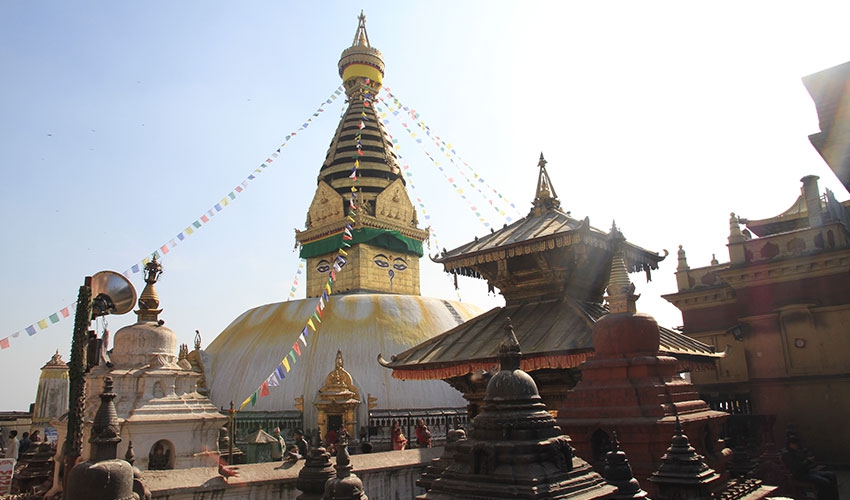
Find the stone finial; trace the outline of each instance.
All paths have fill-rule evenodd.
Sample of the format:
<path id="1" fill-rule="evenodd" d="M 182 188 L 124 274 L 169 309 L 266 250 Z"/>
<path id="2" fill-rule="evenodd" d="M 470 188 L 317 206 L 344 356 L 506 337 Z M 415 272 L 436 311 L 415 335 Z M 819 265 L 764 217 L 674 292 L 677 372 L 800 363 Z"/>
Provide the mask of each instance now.
<path id="1" fill-rule="evenodd" d="M 716 255 L 714 254 L 712 254 L 712 258 L 710 262 L 711 265 L 714 266 L 719 265 L 719 261 L 716 259 Z"/>
<path id="2" fill-rule="evenodd" d="M 348 444 L 347 439 L 341 438 L 338 449 L 335 470 L 336 468 L 336 477 L 327 481 L 324 491 L 323 500 L 368 500 L 363 488 L 362 482 L 356 475 L 351 472 L 350 457 L 347 447 Z"/>
<path id="3" fill-rule="evenodd" d="M 499 347 L 499 354 L 502 370 L 516 370 L 520 368 L 522 355 L 519 343 L 514 332 L 510 317 L 506 317 L 503 327 L 504 329 L 504 335 Z"/>
<path id="4" fill-rule="evenodd" d="M 604 477 L 607 483 L 617 487 L 617 492 L 609 498 L 616 499 L 643 498 L 647 498 L 647 492 L 641 489 L 639 482 L 634 478 L 631 467 L 625 453 L 620 448 L 620 443 L 616 432 L 614 432 L 611 440 L 612 450 L 606 454 L 604 470 Z"/>
<path id="5" fill-rule="evenodd" d="M 89 441 L 92 445 L 91 456 L 94 462 L 117 459 L 117 446 L 121 440 L 119 432 L 119 423 L 116 409 L 113 401 L 117 396 L 113 391 L 113 379 L 105 376 L 103 387 L 103 391 L 100 395 L 101 403 L 94 417 L 91 434 Z"/>
<path id="6" fill-rule="evenodd" d="M 740 218 L 736 216 L 736 215 L 733 211 L 730 215 L 729 225 L 730 227 L 730 234 L 728 239 L 729 243 L 736 243 L 744 241 L 745 239 L 740 227 Z"/>
<path id="7" fill-rule="evenodd" d="M 196 350 L 200 350 L 201 348 L 201 335 L 198 329 L 194 332 L 196 333 L 194 339 L 194 349 Z"/>
<path id="8" fill-rule="evenodd" d="M 678 262 L 677 271 L 681 272 L 690 270 L 689 266 L 687 262 L 686 253 L 682 245 L 679 245 L 679 249 L 677 254 L 678 256 Z"/>

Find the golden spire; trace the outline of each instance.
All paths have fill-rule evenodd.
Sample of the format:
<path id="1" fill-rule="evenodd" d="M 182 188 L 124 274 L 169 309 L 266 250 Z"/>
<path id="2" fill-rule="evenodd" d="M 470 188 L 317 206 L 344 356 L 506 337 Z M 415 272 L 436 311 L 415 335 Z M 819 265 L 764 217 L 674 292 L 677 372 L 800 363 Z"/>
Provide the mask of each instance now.
<path id="1" fill-rule="evenodd" d="M 358 19 L 358 26 L 354 36 L 353 45 L 343 51 L 338 64 L 339 74 L 343 80 L 347 95 L 350 99 L 353 92 L 371 92 L 376 93 L 380 89 L 384 72 L 384 63 L 381 52 L 370 45 L 365 25 L 365 16 L 362 11 Z"/>
<path id="2" fill-rule="evenodd" d="M 535 198 L 532 203 L 533 206 L 530 214 L 535 216 L 540 215 L 546 211 L 560 208 L 560 204 L 547 172 L 546 167 L 547 162 L 541 152 L 538 164 L 539 172 Z"/>
<path id="3" fill-rule="evenodd" d="M 138 299 L 139 310 L 135 311 L 138 317 L 139 322 L 149 321 L 158 322 L 158 314 L 163 311 L 159 308 L 160 302 L 154 285 L 157 282 L 163 271 L 161 264 L 157 260 L 156 254 L 145 266 L 144 273 L 144 279 L 146 285 Z"/>
<path id="4" fill-rule="evenodd" d="M 614 250 L 612 258 L 610 274 L 606 297 L 609 307 L 610 314 L 627 313 L 636 313 L 636 307 L 635 303 L 639 296 L 634 294 L 635 287 L 630 281 L 625 260 L 623 249 L 624 237 L 613 221 L 609 235 L 611 239 Z"/>

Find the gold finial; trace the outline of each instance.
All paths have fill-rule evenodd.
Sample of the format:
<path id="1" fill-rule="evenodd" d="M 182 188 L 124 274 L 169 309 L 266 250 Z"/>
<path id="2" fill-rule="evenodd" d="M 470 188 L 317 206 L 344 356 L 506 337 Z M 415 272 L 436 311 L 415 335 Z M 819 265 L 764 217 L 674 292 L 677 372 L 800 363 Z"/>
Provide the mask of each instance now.
<path id="1" fill-rule="evenodd" d="M 145 265 L 144 278 L 146 285 L 139 297 L 138 302 L 139 308 L 136 312 L 139 322 L 148 321 L 158 321 L 158 315 L 163 309 L 159 309 L 160 303 L 156 290 L 154 286 L 163 272 L 163 269 L 155 254 L 153 259 Z"/>
<path id="2" fill-rule="evenodd" d="M 609 281 L 607 289 L 607 298 L 610 314 L 627 313 L 632 313 L 636 312 L 636 305 L 635 303 L 639 296 L 634 294 L 635 288 L 633 283 L 631 283 L 629 278 L 623 250 L 623 246 L 625 239 L 613 223 L 610 235 L 615 248 L 612 259 Z"/>
<path id="3" fill-rule="evenodd" d="M 194 338 L 194 349 L 196 350 L 200 350 L 201 346 L 201 336 L 199 330 L 196 330 L 196 334 Z"/>
<path id="4" fill-rule="evenodd" d="M 531 215 L 540 215 L 547 211 L 560 208 L 560 203 L 558 199 L 553 186 L 546 170 L 546 166 L 547 162 L 541 152 L 538 164 L 539 171 L 537 187 L 535 197 L 532 203 Z"/>

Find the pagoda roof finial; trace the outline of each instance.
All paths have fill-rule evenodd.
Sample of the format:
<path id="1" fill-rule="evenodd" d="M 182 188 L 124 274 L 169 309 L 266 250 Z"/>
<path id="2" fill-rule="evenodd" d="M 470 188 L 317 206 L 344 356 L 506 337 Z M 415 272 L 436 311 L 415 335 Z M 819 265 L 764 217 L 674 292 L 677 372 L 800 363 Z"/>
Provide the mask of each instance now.
<path id="1" fill-rule="evenodd" d="M 553 187 L 546 168 L 547 163 L 542 152 L 538 162 L 539 173 L 535 197 L 532 203 L 532 209 L 530 215 L 535 216 L 540 215 L 547 211 L 560 208 L 560 203 Z"/>

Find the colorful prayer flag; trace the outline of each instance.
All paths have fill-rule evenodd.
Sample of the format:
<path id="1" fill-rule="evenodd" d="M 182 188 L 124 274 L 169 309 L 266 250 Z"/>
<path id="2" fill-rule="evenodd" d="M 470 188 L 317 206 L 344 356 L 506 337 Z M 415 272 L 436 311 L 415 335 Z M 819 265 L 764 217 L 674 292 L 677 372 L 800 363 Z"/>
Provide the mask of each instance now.
<path id="1" fill-rule="evenodd" d="M 277 375 L 278 379 L 283 380 L 285 377 L 284 369 L 283 369 L 282 365 L 279 365 L 275 370 L 275 374 Z"/>
<path id="2" fill-rule="evenodd" d="M 275 373 L 273 372 L 272 372 L 267 379 L 267 385 L 271 387 L 275 387 L 279 386 L 279 381 Z"/>
<path id="3" fill-rule="evenodd" d="M 312 319 L 308 319 L 307 323 L 310 328 L 314 331 L 316 331 L 316 328 L 312 321 Z"/>
<path id="4" fill-rule="evenodd" d="M 39 328 L 40 329 L 42 330 L 47 328 L 48 326 L 46 319 L 42 319 L 37 323 Z"/>
<path id="5" fill-rule="evenodd" d="M 290 370 L 290 366 L 289 362 L 287 358 L 282 359 L 282 363 L 284 366 L 287 372 L 287 374 Z"/>
<path id="6" fill-rule="evenodd" d="M 301 351 L 300 347 L 297 342 L 295 343 L 294 343 L 292 348 L 293 348 L 298 356 L 301 356 Z"/>
<path id="7" fill-rule="evenodd" d="M 29 325 L 25 330 L 29 336 L 31 336 L 35 335 L 36 331 L 34 325 Z"/>
<path id="8" fill-rule="evenodd" d="M 49 321 L 50 319 L 51 323 L 58 323 L 59 321 L 58 313 L 54 313 L 49 316 Z"/>
<path id="9" fill-rule="evenodd" d="M 5 338 L 1 339 L 0 340 L 0 349 L 8 349 L 10 346 L 10 342 L 8 337 Z"/>
<path id="10" fill-rule="evenodd" d="M 63 318 L 67 318 L 69 315 L 69 310 L 67 306 L 60 311 L 61 315 L 62 313 Z"/>
<path id="11" fill-rule="evenodd" d="M 259 390 L 259 396 L 261 397 L 265 397 L 271 394 L 269 388 L 268 383 L 269 382 L 265 381 L 261 384 L 261 386 Z"/>
<path id="12" fill-rule="evenodd" d="M 305 348 L 307 344 L 306 341 L 305 335 L 302 333 L 303 334 L 299 335 L 299 340 L 304 344 Z"/>

